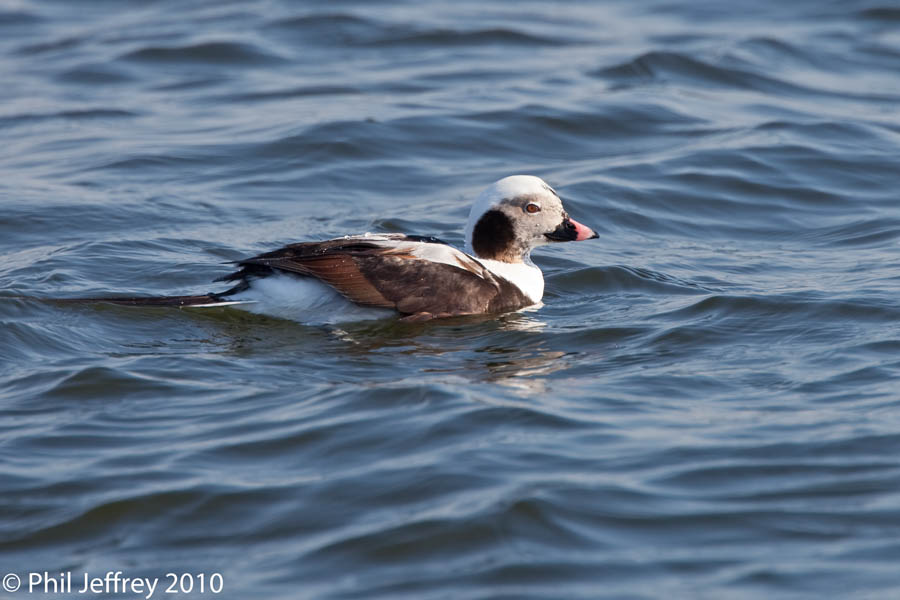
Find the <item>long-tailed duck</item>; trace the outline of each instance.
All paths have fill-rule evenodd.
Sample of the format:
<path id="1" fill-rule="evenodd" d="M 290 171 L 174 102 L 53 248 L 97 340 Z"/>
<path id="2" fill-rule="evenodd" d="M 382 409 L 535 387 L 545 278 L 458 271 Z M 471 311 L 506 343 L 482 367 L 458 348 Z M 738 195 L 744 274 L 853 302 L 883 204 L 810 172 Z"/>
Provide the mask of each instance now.
<path id="1" fill-rule="evenodd" d="M 541 270 L 531 261 L 530 254 L 534 247 L 550 243 L 598 238 L 598 234 L 568 216 L 557 193 L 539 177 L 520 175 L 503 178 L 484 190 L 471 208 L 466 229 L 465 253 L 433 237 L 398 234 L 367 234 L 314 242 L 295 243 L 236 263 L 241 269 L 216 281 L 237 282 L 227 291 L 189 296 L 90 299 L 127 305 L 198 307 L 231 305 L 254 312 L 302 321 L 337 321 L 377 317 L 399 313 L 407 320 L 425 320 L 439 317 L 510 312 L 540 303 L 545 285 Z"/>

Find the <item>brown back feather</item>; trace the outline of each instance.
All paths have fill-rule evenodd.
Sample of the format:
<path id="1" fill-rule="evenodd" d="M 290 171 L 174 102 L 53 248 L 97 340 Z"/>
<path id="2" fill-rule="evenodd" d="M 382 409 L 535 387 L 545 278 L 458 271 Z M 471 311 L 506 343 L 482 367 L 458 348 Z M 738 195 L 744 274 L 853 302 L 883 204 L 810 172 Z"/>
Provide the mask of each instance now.
<path id="1" fill-rule="evenodd" d="M 270 273 L 274 270 L 314 277 L 328 284 L 351 301 L 367 306 L 393 308 L 404 314 L 425 312 L 437 314 L 472 314 L 513 310 L 531 304 L 517 288 L 486 273 L 487 279 L 467 265 L 456 266 L 422 259 L 400 249 L 381 246 L 358 239 L 339 239 L 320 242 L 295 244 L 239 262 L 241 270 L 223 279 L 232 280 Z M 500 300 L 501 289 L 505 292 L 506 300 Z"/>

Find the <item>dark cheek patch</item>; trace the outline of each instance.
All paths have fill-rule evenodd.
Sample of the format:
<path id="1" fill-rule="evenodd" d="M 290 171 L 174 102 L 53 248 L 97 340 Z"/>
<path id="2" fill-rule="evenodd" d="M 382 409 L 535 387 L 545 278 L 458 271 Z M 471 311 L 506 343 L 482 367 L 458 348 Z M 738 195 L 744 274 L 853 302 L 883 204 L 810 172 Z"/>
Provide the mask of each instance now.
<path id="1" fill-rule="evenodd" d="M 490 210 L 481 217 L 474 228 L 472 238 L 472 246 L 476 254 L 481 258 L 500 260 L 512 250 L 514 240 L 513 225 L 510 219 L 503 212 L 496 210 Z"/>

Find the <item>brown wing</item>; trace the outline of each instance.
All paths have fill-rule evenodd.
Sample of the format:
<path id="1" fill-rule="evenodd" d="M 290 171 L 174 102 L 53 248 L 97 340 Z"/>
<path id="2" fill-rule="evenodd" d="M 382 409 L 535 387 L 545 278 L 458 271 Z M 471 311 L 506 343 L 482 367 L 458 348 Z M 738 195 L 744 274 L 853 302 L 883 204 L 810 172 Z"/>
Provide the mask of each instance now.
<path id="1" fill-rule="evenodd" d="M 459 267 L 443 263 L 438 263 L 407 255 L 386 255 L 361 257 L 357 259 L 361 271 L 383 297 L 392 302 L 398 311 L 405 314 L 428 313 L 435 315 L 457 315 L 490 312 L 490 305 L 501 291 L 494 277 L 488 279 Z"/>
<path id="2" fill-rule="evenodd" d="M 265 276 L 277 271 L 287 272 L 319 279 L 333 287 L 349 299 L 362 305 L 389 308 L 395 308 L 394 303 L 383 297 L 361 273 L 354 257 L 378 252 L 385 249 L 370 243 L 351 242 L 347 240 L 330 240 L 323 242 L 299 243 L 238 262 L 242 269 L 222 279 L 225 280 L 244 280 L 252 276 Z"/>
<path id="3" fill-rule="evenodd" d="M 279 271 L 314 277 L 330 285 L 350 300 L 362 305 L 395 309 L 404 314 L 428 313 L 435 314 L 472 314 L 513 310 L 531 304 L 517 288 L 505 280 L 494 278 L 486 269 L 479 273 L 470 268 L 422 259 L 405 249 L 367 241 L 361 237 L 295 244 L 239 262 L 241 270 L 223 279 L 228 280 L 243 280 L 251 276 L 263 276 Z M 429 243 L 417 239 L 409 241 Z"/>

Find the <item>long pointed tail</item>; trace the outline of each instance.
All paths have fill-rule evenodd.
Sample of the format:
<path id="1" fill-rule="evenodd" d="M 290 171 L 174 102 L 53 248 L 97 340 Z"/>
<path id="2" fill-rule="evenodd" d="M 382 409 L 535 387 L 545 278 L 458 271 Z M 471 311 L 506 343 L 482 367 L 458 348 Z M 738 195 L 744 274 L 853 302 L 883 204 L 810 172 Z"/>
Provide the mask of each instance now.
<path id="1" fill-rule="evenodd" d="M 101 303 L 106 303 L 129 306 L 162 307 L 205 307 L 224 306 L 245 303 L 240 301 L 231 301 L 219 294 L 205 294 L 201 295 L 175 296 L 141 297 L 104 297 L 84 298 L 50 299 L 51 302 L 70 304 Z"/>

